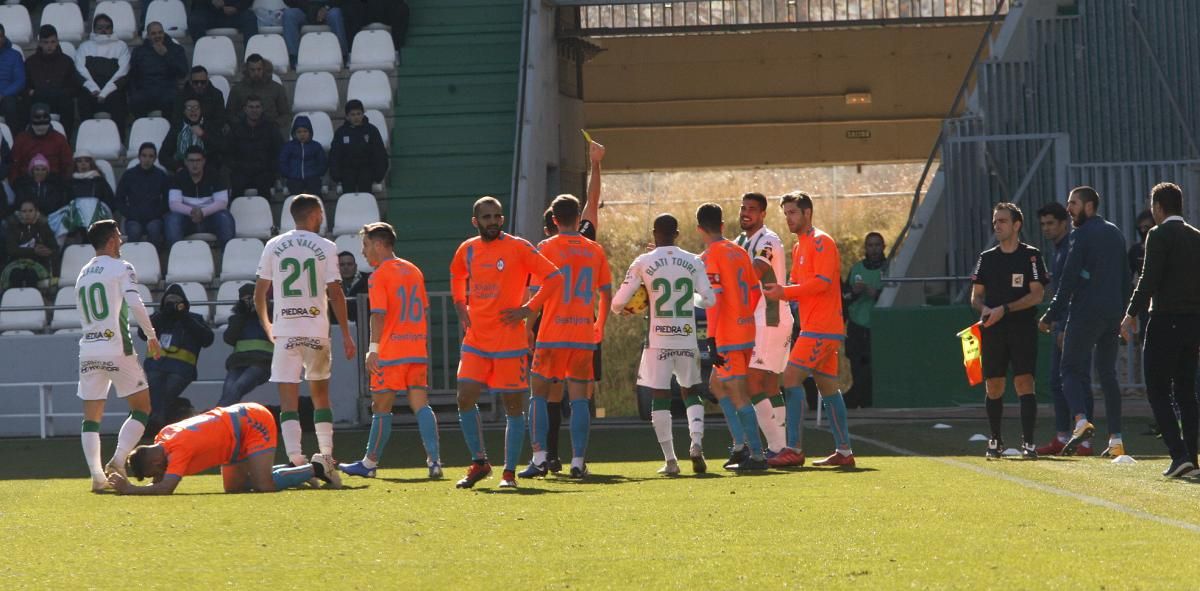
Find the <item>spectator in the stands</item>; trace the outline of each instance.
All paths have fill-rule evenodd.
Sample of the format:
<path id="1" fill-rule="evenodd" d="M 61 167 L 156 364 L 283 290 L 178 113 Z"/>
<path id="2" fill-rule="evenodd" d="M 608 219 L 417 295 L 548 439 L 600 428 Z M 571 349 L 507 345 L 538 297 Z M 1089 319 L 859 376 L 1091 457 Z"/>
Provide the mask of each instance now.
<path id="1" fill-rule="evenodd" d="M 130 53 L 127 43 L 113 35 L 113 20 L 102 12 L 94 17 L 91 36 L 78 47 L 75 57 L 76 70 L 83 79 L 84 92 L 79 105 L 81 118 L 88 119 L 98 112 L 107 112 L 117 124 L 119 129 L 123 128 L 127 113 L 125 85 L 130 65 Z"/>
<path id="2" fill-rule="evenodd" d="M 27 174 L 20 176 L 13 186 L 17 202 L 32 200 L 39 212 L 45 215 L 58 210 L 65 206 L 69 200 L 67 194 L 66 188 L 61 177 L 52 173 L 47 158 L 40 154 L 36 154 L 27 166 Z"/>
<path id="3" fill-rule="evenodd" d="M 248 40 L 258 32 L 258 22 L 252 9 L 253 0 L 193 0 L 192 9 L 188 18 L 188 32 L 193 40 L 197 40 L 204 36 L 209 29 L 220 28 L 236 28 L 244 40 Z"/>
<path id="4" fill-rule="evenodd" d="M 388 154 L 380 133 L 364 114 L 363 104 L 357 98 L 347 102 L 345 106 L 346 119 L 336 132 L 334 136 L 329 157 L 330 171 L 332 179 L 341 185 L 341 192 L 371 192 L 373 184 L 382 182 L 388 167 Z"/>
<path id="5" fill-rule="evenodd" d="M 134 117 L 143 117 L 154 111 L 159 111 L 163 117 L 169 117 L 175 103 L 179 80 L 188 74 L 189 68 L 184 48 L 165 34 L 162 24 L 158 22 L 151 22 L 147 27 L 146 40 L 132 52 L 129 74 L 129 100 L 132 113 Z"/>
<path id="6" fill-rule="evenodd" d="M 177 123 L 183 119 L 186 101 L 193 98 L 199 100 L 202 110 L 210 120 L 219 125 L 223 125 L 225 121 L 225 96 L 221 90 L 212 85 L 208 71 L 204 66 L 197 65 L 191 68 L 187 82 L 177 95 L 177 102 L 170 117 L 172 123 Z"/>
<path id="7" fill-rule="evenodd" d="M 871 314 L 883 285 L 883 276 L 885 272 L 884 239 L 879 232 L 869 232 L 864 239 L 865 258 L 852 266 L 843 284 L 843 294 L 848 316 L 846 343 L 846 354 L 850 361 L 853 378 L 853 386 L 846 394 L 846 403 L 849 408 L 868 407 L 873 404 L 873 387 L 871 375 Z"/>
<path id="8" fill-rule="evenodd" d="M 247 394 L 268 381 L 273 353 L 273 345 L 259 321 L 253 298 L 255 284 L 248 283 L 239 287 L 238 300 L 233 309 L 222 339 L 235 349 L 225 362 L 227 371 L 220 400 L 217 406 L 229 406 L 238 403 Z"/>
<path id="9" fill-rule="evenodd" d="M 197 379 L 197 362 L 202 349 L 211 346 L 215 335 L 202 316 L 190 311 L 191 304 L 180 284 L 171 284 L 165 290 L 158 310 L 150 317 L 162 347 L 162 355 L 158 360 L 148 356 L 144 363 L 144 368 L 151 395 L 151 416 L 145 433 L 150 436 L 167 423 L 167 411 L 187 387 Z M 143 340 L 147 337 L 139 327 L 138 334 Z"/>
<path id="10" fill-rule="evenodd" d="M 265 117 L 262 101 L 256 95 L 252 95 L 244 102 L 243 113 L 231 129 L 228 156 L 232 197 L 243 196 L 247 189 L 255 189 L 260 196 L 268 197 L 272 187 L 278 178 L 276 159 L 281 150 L 282 140 L 278 129 L 273 122 Z"/>
<path id="11" fill-rule="evenodd" d="M 260 97 L 264 116 L 273 122 L 277 130 L 286 130 L 291 118 L 291 109 L 287 94 L 283 86 L 272 79 L 273 63 L 256 53 L 250 55 L 243 66 L 241 79 L 231 88 L 227 111 L 228 121 L 234 121 L 242 116 L 245 104 L 250 96 Z"/>
<path id="12" fill-rule="evenodd" d="M 344 64 L 350 48 L 346 36 L 345 23 L 341 9 L 328 0 L 284 0 L 288 7 L 283 13 L 283 34 L 292 70 L 296 68 L 302 27 L 306 25 L 327 25 L 338 40 Z"/>
<path id="13" fill-rule="evenodd" d="M 63 53 L 59 45 L 57 30 L 53 25 L 43 25 L 39 30 L 38 49 L 25 61 L 26 87 L 26 109 L 34 103 L 44 103 L 58 116 L 65 129 L 75 129 L 75 100 L 79 93 L 81 86 L 80 78 L 73 60 Z M 9 126 L 14 129 L 21 129 L 11 121 Z"/>
<path id="14" fill-rule="evenodd" d="M 405 43 L 409 17 L 409 8 L 405 0 L 343 0 L 340 5 L 345 17 L 348 39 L 353 40 L 355 35 L 369 24 L 374 23 L 381 23 L 389 26 L 394 45 L 398 51 Z"/>
<path id="15" fill-rule="evenodd" d="M 19 48 L 15 48 L 12 43 L 6 36 L 4 26 L 0 22 L 0 115 L 4 116 L 10 125 L 20 125 L 20 104 L 22 94 L 26 86 L 26 74 L 23 54 Z"/>
<path id="16" fill-rule="evenodd" d="M 341 278 L 341 286 L 347 302 L 347 318 L 351 321 L 357 321 L 357 294 L 368 294 L 370 273 L 363 272 L 358 269 L 356 256 L 349 251 L 343 251 L 338 254 L 338 265 Z M 336 323 L 335 319 L 331 321 Z"/>
<path id="17" fill-rule="evenodd" d="M 207 166 L 204 150 L 198 146 L 191 146 L 185 151 L 184 168 L 176 173 L 173 178 L 168 200 L 170 210 L 165 219 L 165 236 L 168 248 L 188 234 L 200 232 L 214 234 L 217 238 L 216 245 L 222 248 L 235 235 L 235 222 L 228 209 L 229 196 L 227 188 L 220 182 L 217 173 Z"/>
<path id="18" fill-rule="evenodd" d="M 8 177 L 10 181 L 15 181 L 17 176 L 26 172 L 34 156 L 40 154 L 45 158 L 50 172 L 64 177 L 73 171 L 73 156 L 71 148 L 65 136 L 52 129 L 49 106 L 43 103 L 37 103 L 32 106 L 29 125 L 15 137 L 12 152 L 12 163 Z"/>
<path id="19" fill-rule="evenodd" d="M 287 192 L 291 195 L 303 193 L 321 195 L 322 181 L 327 169 L 327 156 L 322 146 L 312 138 L 313 132 L 310 120 L 307 116 L 297 116 L 292 127 L 292 139 L 283 146 L 279 156 L 279 167 L 281 174 L 286 180 Z"/>
<path id="20" fill-rule="evenodd" d="M 6 254 L 9 262 L 0 273 L 0 289 L 7 289 L 13 287 L 31 287 L 44 288 L 48 287 L 50 278 L 56 271 L 59 246 L 53 232 L 33 201 L 27 199 L 19 200 L 16 215 L 5 220 L 5 234 Z"/>
<path id="21" fill-rule="evenodd" d="M 1139 240 L 1130 247 L 1128 252 L 1128 256 L 1130 268 L 1134 285 L 1136 284 L 1141 275 L 1145 256 L 1145 243 L 1146 237 L 1151 229 L 1156 225 L 1153 216 L 1149 210 L 1144 210 L 1138 214 L 1136 221 L 1137 229 Z"/>
<path id="22" fill-rule="evenodd" d="M 287 7 L 285 0 L 255 0 L 253 7 L 260 29 L 263 27 L 281 27 L 283 23 L 282 18 L 283 12 Z"/>
<path id="23" fill-rule="evenodd" d="M 225 131 L 222 124 L 208 117 L 198 98 L 190 98 L 185 101 L 183 118 L 177 123 L 173 125 L 163 141 L 159 156 L 159 161 L 167 171 L 173 173 L 181 170 L 184 165 L 183 156 L 190 147 L 199 146 L 204 152 L 209 166 L 215 174 L 219 172 L 223 159 L 223 154 L 226 147 Z"/>
<path id="24" fill-rule="evenodd" d="M 69 192 L 70 200 L 66 214 L 62 219 L 62 230 L 55 223 L 52 215 L 51 226 L 59 235 L 64 229 L 69 243 L 83 243 L 88 227 L 94 222 L 106 219 L 113 219 L 114 193 L 108 181 L 97 167 L 93 156 L 85 151 L 76 151 L 75 156 L 75 170 L 69 184 Z"/>
<path id="25" fill-rule="evenodd" d="M 139 147 L 138 156 L 138 165 L 126 170 L 119 180 L 115 198 L 116 209 L 124 219 L 123 232 L 127 241 L 132 242 L 147 241 L 160 250 L 164 247 L 164 216 L 169 212 L 167 204 L 170 181 L 165 172 L 156 166 L 157 152 L 154 143 L 146 142 Z"/>

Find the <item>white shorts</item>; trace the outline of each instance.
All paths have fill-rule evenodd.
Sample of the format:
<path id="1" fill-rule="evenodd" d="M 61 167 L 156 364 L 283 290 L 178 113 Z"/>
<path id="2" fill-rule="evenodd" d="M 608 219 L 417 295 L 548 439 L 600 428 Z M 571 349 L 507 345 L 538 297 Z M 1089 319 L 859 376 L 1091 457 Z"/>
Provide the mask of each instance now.
<path id="1" fill-rule="evenodd" d="M 756 326 L 756 332 L 755 343 L 749 367 L 753 369 L 757 369 L 779 374 L 785 370 L 790 352 L 791 327 L 779 327 Z"/>
<path id="2" fill-rule="evenodd" d="M 698 349 L 671 349 L 645 348 L 639 365 L 637 385 L 654 389 L 665 390 L 670 388 L 673 374 L 682 388 L 690 388 L 702 382 Z"/>
<path id="3" fill-rule="evenodd" d="M 118 398 L 124 398 L 148 388 L 147 380 L 143 369 L 135 354 L 116 358 L 100 359 L 79 359 L 79 384 L 77 395 L 81 400 L 106 400 L 111 386 L 115 388 Z"/>
<path id="4" fill-rule="evenodd" d="M 303 368 L 303 380 L 312 381 L 322 381 L 330 378 L 332 361 L 331 342 L 329 338 L 309 337 L 278 337 L 275 343 L 272 360 L 270 381 L 277 383 L 298 383 L 302 381 L 301 371 Z"/>

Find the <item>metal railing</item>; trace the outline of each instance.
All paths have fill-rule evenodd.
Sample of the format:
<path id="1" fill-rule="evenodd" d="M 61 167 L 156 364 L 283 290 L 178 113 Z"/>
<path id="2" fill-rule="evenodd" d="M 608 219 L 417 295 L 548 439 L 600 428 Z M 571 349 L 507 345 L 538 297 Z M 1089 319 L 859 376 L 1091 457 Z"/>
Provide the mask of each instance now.
<path id="1" fill-rule="evenodd" d="M 658 33 L 679 33 L 721 30 L 732 31 L 818 27 L 873 26 L 926 23 L 980 22 L 992 15 L 991 0 L 728 0 L 642 1 L 620 0 L 555 0 L 559 6 L 576 10 L 573 28 L 562 31 L 568 36 L 592 36 Z"/>

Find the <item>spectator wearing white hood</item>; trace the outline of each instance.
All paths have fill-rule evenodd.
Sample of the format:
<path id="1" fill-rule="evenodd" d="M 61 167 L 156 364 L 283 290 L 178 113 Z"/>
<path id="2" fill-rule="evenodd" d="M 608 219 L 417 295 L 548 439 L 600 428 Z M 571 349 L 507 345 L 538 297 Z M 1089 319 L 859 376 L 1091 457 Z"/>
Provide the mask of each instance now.
<path id="1" fill-rule="evenodd" d="M 102 13 L 95 16 L 90 38 L 82 43 L 76 51 L 75 59 L 76 69 L 83 81 L 84 93 L 79 105 L 82 119 L 89 119 L 97 112 L 108 112 L 119 128 L 123 129 L 128 112 L 126 103 L 125 80 L 130 68 L 130 52 L 126 43 L 113 35 L 113 19 Z"/>

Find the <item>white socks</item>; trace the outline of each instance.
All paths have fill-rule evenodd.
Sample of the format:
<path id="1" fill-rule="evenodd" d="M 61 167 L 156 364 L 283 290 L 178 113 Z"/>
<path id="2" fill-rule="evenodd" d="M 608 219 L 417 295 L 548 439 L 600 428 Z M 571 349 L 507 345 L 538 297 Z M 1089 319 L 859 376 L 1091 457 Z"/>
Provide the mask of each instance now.
<path id="1" fill-rule="evenodd" d="M 533 454 L 532 463 L 536 465 L 540 465 L 546 462 L 547 458 L 548 452 L 543 450 L 544 451 L 535 451 Z"/>
<path id="2" fill-rule="evenodd" d="M 689 428 L 690 443 L 694 446 L 702 446 L 702 442 L 704 434 L 704 409 L 703 405 L 690 405 L 686 407 L 686 412 Z M 668 413 L 668 426 L 670 421 L 670 416 L 669 411 L 661 411 Z"/>
<path id="3" fill-rule="evenodd" d="M 302 466 L 308 463 L 307 458 L 301 453 L 301 426 L 299 420 L 287 420 L 282 422 L 281 428 L 286 454 L 290 462 L 296 466 Z"/>
<path id="4" fill-rule="evenodd" d="M 329 422 L 316 422 L 314 428 L 320 453 L 331 458 L 333 457 L 333 424 Z M 298 436 L 297 441 L 300 441 Z"/>
<path id="5" fill-rule="evenodd" d="M 125 420 L 120 429 L 118 435 L 117 446 L 112 458 L 112 463 L 119 466 L 123 469 L 127 456 L 137 444 L 145 433 L 145 424 L 131 416 Z"/>
<path id="6" fill-rule="evenodd" d="M 655 410 L 651 412 L 651 419 L 654 430 L 661 447 L 664 455 L 664 459 L 668 461 L 677 459 L 673 447 L 673 439 L 671 419 L 671 414 L 669 410 Z"/>
<path id="7" fill-rule="evenodd" d="M 784 429 L 779 426 L 775 419 L 774 409 L 769 398 L 765 398 L 754 404 L 754 409 L 759 427 L 765 436 L 767 449 L 774 451 L 780 451 L 786 443 Z"/>
<path id="8" fill-rule="evenodd" d="M 584 458 L 580 457 L 573 457 L 570 465 L 574 468 L 582 469 L 584 466 Z"/>
<path id="9" fill-rule="evenodd" d="M 93 480 L 106 481 L 101 460 L 101 447 L 100 436 L 98 432 L 82 432 L 81 435 L 82 446 L 86 461 Z"/>

